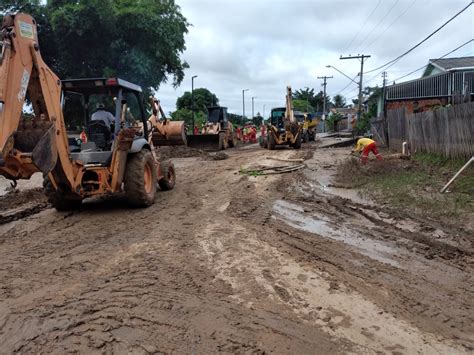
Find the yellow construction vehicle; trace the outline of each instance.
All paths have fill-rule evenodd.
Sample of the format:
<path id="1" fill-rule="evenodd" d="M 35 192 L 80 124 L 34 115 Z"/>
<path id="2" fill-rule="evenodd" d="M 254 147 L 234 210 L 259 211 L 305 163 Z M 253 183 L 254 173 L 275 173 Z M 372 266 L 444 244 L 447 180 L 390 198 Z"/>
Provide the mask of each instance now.
<path id="1" fill-rule="evenodd" d="M 167 118 L 160 104 L 160 101 L 151 96 L 150 98 L 152 109 L 152 114 L 148 120 L 151 134 L 150 140 L 152 141 L 153 145 L 158 147 L 160 146 L 187 145 L 187 138 L 185 122 L 183 121 L 172 121 Z"/>
<path id="2" fill-rule="evenodd" d="M 207 150 L 223 150 L 237 145 L 237 137 L 232 124 L 228 119 L 227 108 L 218 106 L 207 107 L 208 111 L 207 121 L 202 128 L 201 133 L 197 135 L 193 134 L 188 136 L 188 146 L 195 148 Z"/>
<path id="3" fill-rule="evenodd" d="M 41 58 L 35 19 L 26 14 L 19 13 L 15 15 L 5 15 L 0 32 L 0 175 L 12 180 L 28 179 L 36 172 L 43 172 L 45 192 L 53 206 L 59 210 L 77 208 L 85 198 L 124 191 L 130 203 L 135 206 L 148 206 L 153 203 L 158 185 L 165 190 L 174 188 L 175 174 L 173 164 L 167 162 L 161 163 L 156 158 L 152 143 L 149 139 L 149 130 L 143 104 L 142 91 L 139 86 L 117 78 L 102 78 L 67 80 L 61 81 Z M 83 139 L 87 136 L 87 142 L 81 140 L 73 127 L 84 121 Z M 94 104 L 98 108 L 98 112 L 90 113 Z M 30 112 L 24 114 L 24 104 Z"/>
<path id="4" fill-rule="evenodd" d="M 286 107 L 282 108 L 273 108 L 271 111 L 271 115 L 267 127 L 267 135 L 266 140 L 263 140 L 262 145 L 266 148 L 273 150 L 278 145 L 288 145 L 296 149 L 300 149 L 302 141 L 302 124 L 299 123 L 295 117 L 292 102 L 292 91 L 290 86 L 287 87 L 286 102 Z"/>
<path id="5" fill-rule="evenodd" d="M 310 114 L 305 112 L 304 116 L 303 127 L 303 142 L 306 143 L 310 141 L 315 141 L 316 137 L 316 129 L 319 124 L 319 119 L 315 118 Z"/>

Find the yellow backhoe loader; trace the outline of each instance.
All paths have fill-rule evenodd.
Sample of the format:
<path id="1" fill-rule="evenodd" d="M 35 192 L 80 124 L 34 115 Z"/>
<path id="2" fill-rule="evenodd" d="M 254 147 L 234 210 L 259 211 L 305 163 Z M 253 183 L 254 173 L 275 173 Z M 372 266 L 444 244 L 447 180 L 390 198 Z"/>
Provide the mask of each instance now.
<path id="1" fill-rule="evenodd" d="M 174 164 L 159 162 L 155 155 L 152 143 L 149 139 L 148 119 L 145 115 L 141 87 L 118 78 L 102 78 L 67 80 L 61 81 L 41 58 L 35 19 L 26 14 L 4 15 L 0 33 L 0 175 L 12 180 L 28 179 L 36 172 L 43 172 L 45 192 L 53 206 L 60 211 L 77 208 L 85 198 L 124 191 L 130 203 L 135 206 L 148 206 L 153 203 L 158 184 L 163 190 L 173 189 L 175 182 Z M 79 139 L 77 127 L 86 127 L 81 135 L 88 142 Z M 92 113 L 94 104 L 98 111 Z"/>
<path id="2" fill-rule="evenodd" d="M 298 122 L 295 117 L 292 102 L 292 91 L 290 86 L 287 87 L 286 102 L 286 107 L 282 108 L 273 108 L 271 111 L 271 115 L 267 127 L 267 135 L 266 140 L 263 141 L 263 146 L 271 150 L 275 149 L 276 145 L 288 145 L 296 149 L 300 149 L 302 141 L 302 127 L 303 125 Z"/>
<path id="3" fill-rule="evenodd" d="M 237 145 L 237 139 L 232 123 L 228 120 L 227 109 L 226 107 L 217 106 L 207 107 L 208 111 L 207 121 L 204 125 L 201 131 L 201 134 L 188 136 L 188 146 L 195 148 L 212 151 L 219 150 L 224 150 L 230 147 L 233 147 Z"/>
<path id="4" fill-rule="evenodd" d="M 152 114 L 148 121 L 150 123 L 149 127 L 151 132 L 151 140 L 155 146 L 187 145 L 187 137 L 185 123 L 184 121 L 172 121 L 166 118 L 166 116 L 160 104 L 160 101 L 150 96 L 152 109 Z"/>

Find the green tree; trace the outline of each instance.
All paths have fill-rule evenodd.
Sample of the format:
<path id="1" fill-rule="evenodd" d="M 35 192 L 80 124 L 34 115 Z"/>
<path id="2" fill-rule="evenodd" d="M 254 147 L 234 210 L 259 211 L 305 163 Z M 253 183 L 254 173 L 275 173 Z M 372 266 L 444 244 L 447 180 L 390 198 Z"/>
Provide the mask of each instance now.
<path id="1" fill-rule="evenodd" d="M 263 122 L 263 118 L 260 113 L 256 113 L 258 114 L 256 116 L 252 118 L 252 122 L 255 126 L 259 127 L 262 123 Z"/>
<path id="2" fill-rule="evenodd" d="M 310 105 L 308 101 L 304 100 L 297 99 L 293 100 L 293 106 L 294 110 L 298 111 L 307 112 L 314 112 L 314 110 L 313 106 Z"/>
<path id="3" fill-rule="evenodd" d="M 192 132 L 193 127 L 192 126 L 192 112 L 190 109 L 182 108 L 184 109 L 179 109 L 171 113 L 171 120 L 180 121 L 185 121 L 185 124 L 188 128 L 188 132 Z M 195 125 L 196 125 L 200 128 L 205 123 L 207 119 L 207 115 L 202 112 L 195 112 Z"/>
<path id="4" fill-rule="evenodd" d="M 194 107 L 196 111 L 204 112 L 207 113 L 207 107 L 219 105 L 219 100 L 216 95 L 205 88 L 194 89 Z M 182 95 L 178 98 L 176 102 L 176 109 L 183 109 L 185 108 L 191 110 L 192 108 L 192 96 L 191 92 L 187 91 Z"/>
<path id="5" fill-rule="evenodd" d="M 317 112 L 321 112 L 323 109 L 323 103 L 324 99 L 323 98 L 324 94 L 322 90 L 319 93 L 315 94 L 315 90 L 307 87 L 306 88 L 297 90 L 293 93 L 293 100 L 300 100 L 307 101 L 313 108 Z M 325 98 L 326 102 L 326 109 L 330 109 L 330 97 L 326 96 Z"/>
<path id="6" fill-rule="evenodd" d="M 341 113 L 337 112 L 329 115 L 326 121 L 329 130 L 332 131 L 337 131 L 337 127 L 338 123 L 342 118 L 343 120 L 343 116 Z"/>
<path id="7" fill-rule="evenodd" d="M 235 126 L 241 126 L 245 124 L 246 122 L 247 121 L 243 119 L 242 115 L 235 114 L 231 113 L 228 113 L 228 117 L 230 122 Z"/>
<path id="8" fill-rule="evenodd" d="M 346 101 L 344 97 L 342 95 L 338 94 L 333 97 L 333 101 L 332 103 L 335 108 L 341 108 L 345 107 L 346 103 Z"/>
<path id="9" fill-rule="evenodd" d="M 184 79 L 184 71 L 189 65 L 181 59 L 181 55 L 186 48 L 184 37 L 189 24 L 173 0 L 51 0 L 45 1 L 19 0 L 3 0 L 0 5 L 0 13 L 21 11 L 31 14 L 37 21 L 40 46 L 42 55 L 47 64 L 63 79 L 87 77 L 118 76 L 138 84 L 147 90 L 156 89 L 171 76 L 176 87 Z"/>

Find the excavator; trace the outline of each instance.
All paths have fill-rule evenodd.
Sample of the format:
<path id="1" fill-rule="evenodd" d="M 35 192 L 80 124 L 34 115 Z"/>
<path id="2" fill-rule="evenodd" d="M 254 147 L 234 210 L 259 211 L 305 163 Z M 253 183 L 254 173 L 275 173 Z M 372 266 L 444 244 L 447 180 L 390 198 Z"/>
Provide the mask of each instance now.
<path id="1" fill-rule="evenodd" d="M 78 208 L 85 198 L 124 192 L 131 206 L 145 207 L 153 205 L 158 185 L 163 191 L 173 189 L 175 182 L 175 173 L 173 164 L 169 162 L 159 162 L 154 151 L 140 87 L 119 78 L 103 78 L 60 80 L 44 62 L 40 53 L 36 22 L 29 14 L 4 15 L 0 31 L 0 174 L 15 183 L 20 179 L 28 179 L 35 173 L 42 172 L 44 179 L 44 190 L 51 204 L 59 211 Z M 113 113 L 113 123 L 95 119 L 89 114 L 93 106 L 105 108 Z M 76 128 L 79 122 L 86 122 L 87 141 L 79 139 Z"/>
<path id="2" fill-rule="evenodd" d="M 201 134 L 188 136 L 188 146 L 194 148 L 206 150 L 224 150 L 230 147 L 235 147 L 237 144 L 237 139 L 232 123 L 228 120 L 227 109 L 226 107 L 218 106 L 212 106 L 207 108 L 208 111 L 207 120 L 202 129 Z"/>
<path id="3" fill-rule="evenodd" d="M 292 91 L 290 86 L 287 87 L 286 102 L 286 107 L 274 108 L 271 111 L 271 115 L 267 127 L 267 135 L 266 139 L 263 139 L 261 145 L 266 148 L 273 150 L 276 146 L 287 145 L 296 149 L 300 149 L 302 141 L 302 129 L 303 125 L 299 123 L 294 114 L 292 99 Z"/>
<path id="4" fill-rule="evenodd" d="M 187 135 L 185 123 L 184 121 L 172 121 L 167 118 L 160 104 L 160 101 L 153 97 L 150 97 L 150 102 L 152 109 L 152 114 L 148 120 L 149 124 L 149 129 L 151 133 L 150 139 L 155 147 L 164 146 L 187 145 Z"/>

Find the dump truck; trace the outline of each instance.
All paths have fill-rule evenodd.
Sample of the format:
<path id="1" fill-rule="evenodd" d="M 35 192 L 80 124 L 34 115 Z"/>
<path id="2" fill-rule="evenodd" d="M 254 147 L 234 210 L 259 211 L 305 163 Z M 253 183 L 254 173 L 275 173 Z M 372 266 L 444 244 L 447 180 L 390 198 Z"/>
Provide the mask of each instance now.
<path id="1" fill-rule="evenodd" d="M 28 179 L 35 173 L 42 173 L 44 178 L 44 190 L 51 204 L 58 210 L 77 209 L 85 198 L 124 192 L 132 206 L 145 207 L 153 204 L 158 185 L 164 190 L 173 189 L 175 182 L 175 172 L 172 162 L 159 162 L 151 142 L 142 92 L 139 86 L 118 78 L 100 78 L 61 80 L 44 62 L 40 52 L 36 22 L 29 14 L 4 15 L 0 33 L 0 174 L 15 183 L 20 179 Z M 80 139 L 77 133 L 77 126 L 86 125 L 82 137 L 87 137 L 87 141 Z M 102 110 L 100 114 L 92 113 L 94 105 Z"/>
<path id="2" fill-rule="evenodd" d="M 286 107 L 273 108 L 267 125 L 267 138 L 261 140 L 261 145 L 266 148 L 273 150 L 276 146 L 283 145 L 288 145 L 296 149 L 300 149 L 302 141 L 302 124 L 299 123 L 295 117 L 292 102 L 292 91 L 290 86 L 287 87 L 286 102 Z"/>
<path id="3" fill-rule="evenodd" d="M 237 137 L 232 124 L 228 119 L 227 108 L 220 106 L 207 107 L 208 113 L 206 122 L 203 127 L 200 134 L 188 135 L 187 139 L 189 147 L 212 151 L 219 150 L 224 150 L 230 147 L 235 147 L 237 144 Z"/>

